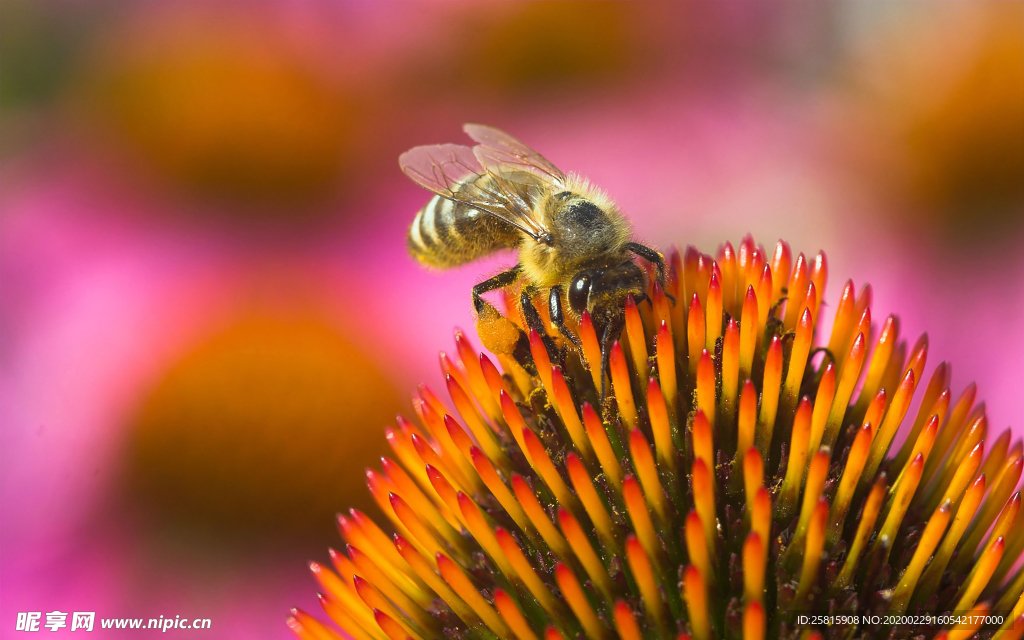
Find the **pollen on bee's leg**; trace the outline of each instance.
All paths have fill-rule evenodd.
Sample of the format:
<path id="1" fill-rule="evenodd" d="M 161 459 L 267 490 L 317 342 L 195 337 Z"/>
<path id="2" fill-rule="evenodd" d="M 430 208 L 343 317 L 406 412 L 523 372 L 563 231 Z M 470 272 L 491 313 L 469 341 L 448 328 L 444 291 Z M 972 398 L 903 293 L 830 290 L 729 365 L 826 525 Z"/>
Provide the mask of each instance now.
<path id="1" fill-rule="evenodd" d="M 512 355 L 515 351 L 517 342 L 522 333 L 519 327 L 490 304 L 486 303 L 478 315 L 476 325 L 477 333 L 484 347 L 496 354 Z"/>

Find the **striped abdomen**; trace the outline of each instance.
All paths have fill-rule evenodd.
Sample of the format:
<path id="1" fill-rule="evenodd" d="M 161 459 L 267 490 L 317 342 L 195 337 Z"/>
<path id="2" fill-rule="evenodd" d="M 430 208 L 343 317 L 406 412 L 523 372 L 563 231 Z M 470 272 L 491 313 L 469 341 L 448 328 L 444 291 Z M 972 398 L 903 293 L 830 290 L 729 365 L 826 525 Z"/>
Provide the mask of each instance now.
<path id="1" fill-rule="evenodd" d="M 410 253 L 421 262 L 434 268 L 448 268 L 470 262 L 504 248 L 514 248 L 518 245 L 522 236 L 518 230 L 504 220 L 469 206 L 435 195 L 417 214 L 409 230 L 408 243 Z"/>

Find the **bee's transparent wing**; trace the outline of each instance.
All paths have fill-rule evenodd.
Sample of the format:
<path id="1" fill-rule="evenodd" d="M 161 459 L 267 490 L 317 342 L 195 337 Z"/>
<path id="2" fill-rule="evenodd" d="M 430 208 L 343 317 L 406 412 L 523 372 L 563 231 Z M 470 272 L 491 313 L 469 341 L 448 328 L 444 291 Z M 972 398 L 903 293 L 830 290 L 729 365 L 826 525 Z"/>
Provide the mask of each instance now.
<path id="1" fill-rule="evenodd" d="M 495 128 L 483 125 L 470 123 L 463 126 L 464 132 L 479 144 L 472 150 L 479 162 L 490 171 L 506 174 L 498 168 L 503 167 L 520 172 L 525 172 L 536 176 L 542 180 L 559 188 L 564 185 L 566 176 L 560 169 L 533 149 L 506 133 Z"/>
<path id="2" fill-rule="evenodd" d="M 521 181 L 512 182 L 485 168 L 470 148 L 462 145 L 442 144 L 415 147 L 399 156 L 399 163 L 404 173 L 421 186 L 441 196 L 498 217 L 513 225 L 537 241 L 543 241 L 551 235 L 543 224 L 532 215 L 532 205 L 540 187 L 539 179 L 527 177 Z"/>

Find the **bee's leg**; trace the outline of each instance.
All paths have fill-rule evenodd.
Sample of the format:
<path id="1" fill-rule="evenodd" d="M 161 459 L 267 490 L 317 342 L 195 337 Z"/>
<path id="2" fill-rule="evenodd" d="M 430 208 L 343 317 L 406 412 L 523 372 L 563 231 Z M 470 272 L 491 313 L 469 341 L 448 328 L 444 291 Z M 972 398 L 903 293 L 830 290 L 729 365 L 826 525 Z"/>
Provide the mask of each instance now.
<path id="1" fill-rule="evenodd" d="M 656 267 L 659 282 L 664 290 L 665 288 L 665 263 L 664 256 L 659 252 L 642 244 L 634 242 L 630 242 L 625 245 L 626 250 L 630 251 L 639 256 Z M 675 298 L 666 292 L 665 295 L 675 304 Z"/>
<path id="2" fill-rule="evenodd" d="M 621 333 L 624 326 L 624 318 L 618 317 L 608 321 L 603 330 L 601 341 L 601 395 L 600 399 L 603 406 L 607 396 L 606 381 L 606 374 L 610 379 L 610 351 L 613 343 Z"/>
<path id="3" fill-rule="evenodd" d="M 492 320 L 498 318 L 505 318 L 491 304 L 482 298 L 482 294 L 513 284 L 521 272 L 521 266 L 517 264 L 508 270 L 500 273 L 474 286 L 472 290 L 472 296 L 474 307 L 478 317 L 478 323 L 486 318 Z M 523 331 L 513 324 L 518 332 L 518 337 L 510 355 L 531 375 L 536 375 L 536 369 L 533 363 L 528 336 Z M 506 317 L 506 321 L 512 324 Z"/>
<path id="4" fill-rule="evenodd" d="M 625 244 L 625 249 L 634 253 L 650 263 L 655 265 L 657 270 L 659 282 L 664 286 L 665 278 L 665 264 L 664 257 L 657 251 L 639 243 L 633 242 L 629 242 Z"/>
<path id="5" fill-rule="evenodd" d="M 554 362 L 560 362 L 558 351 L 551 337 L 547 335 L 547 330 L 539 313 L 533 303 L 533 298 L 537 291 L 534 286 L 528 286 L 523 289 L 520 302 L 523 315 L 527 325 L 539 335 L 548 353 L 549 358 Z"/>
<path id="6" fill-rule="evenodd" d="M 488 279 L 474 286 L 472 290 L 472 295 L 474 307 L 478 314 L 482 312 L 486 303 L 481 297 L 484 293 L 510 285 L 514 283 L 520 275 L 522 268 L 518 263 L 515 266 Z"/>
<path id="7" fill-rule="evenodd" d="M 565 324 L 562 302 L 562 290 L 561 285 L 555 285 L 550 289 L 549 302 L 549 308 L 551 320 L 555 324 L 561 335 L 573 345 L 578 353 L 582 353 L 582 346 L 578 336 L 571 332 Z"/>

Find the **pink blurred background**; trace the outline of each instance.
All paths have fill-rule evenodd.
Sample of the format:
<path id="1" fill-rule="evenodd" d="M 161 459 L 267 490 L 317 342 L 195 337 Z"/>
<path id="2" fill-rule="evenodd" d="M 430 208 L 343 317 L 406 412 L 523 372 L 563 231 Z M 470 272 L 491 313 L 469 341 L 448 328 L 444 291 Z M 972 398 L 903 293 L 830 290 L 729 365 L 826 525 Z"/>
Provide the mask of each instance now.
<path id="1" fill-rule="evenodd" d="M 13 636 L 17 611 L 96 611 L 98 617 L 211 617 L 212 631 L 168 632 L 166 637 L 285 638 L 287 608 L 318 609 L 304 563 L 337 543 L 331 514 L 353 504 L 372 511 L 361 473 L 385 450 L 381 430 L 420 381 L 438 387 L 437 349 L 450 349 L 453 326 L 472 327 L 468 287 L 509 260 L 507 256 L 441 275 L 420 270 L 405 253 L 405 228 L 427 196 L 399 173 L 395 158 L 414 144 L 459 141 L 461 122 L 480 121 L 510 131 L 566 169 L 580 172 L 605 188 L 634 220 L 638 236 L 658 246 L 695 244 L 708 252 L 749 232 L 767 246 L 784 237 L 798 251 L 829 254 L 828 304 L 847 278 L 874 285 L 876 319 L 895 311 L 909 340 L 927 330 L 931 341 L 928 369 L 951 360 L 956 391 L 976 380 L 994 430 L 1024 425 L 1024 29 L 1022 3 L 920 4 L 375 3 L 36 3 L 0 2 L 0 127 L 0 282 L 3 298 L 0 338 L 0 637 Z"/>

